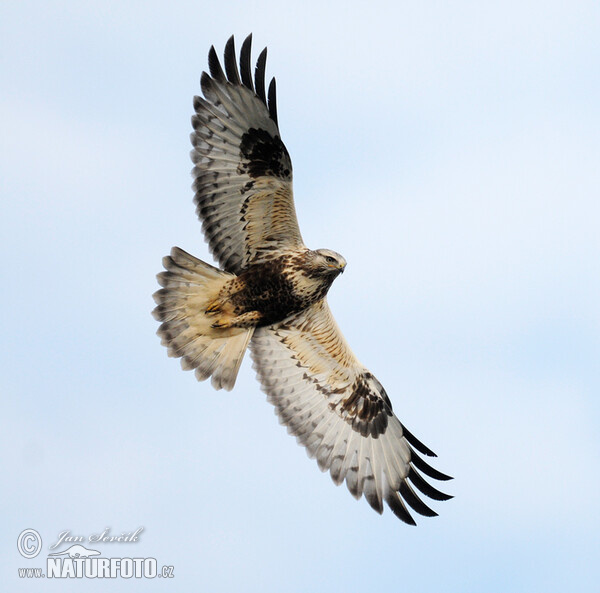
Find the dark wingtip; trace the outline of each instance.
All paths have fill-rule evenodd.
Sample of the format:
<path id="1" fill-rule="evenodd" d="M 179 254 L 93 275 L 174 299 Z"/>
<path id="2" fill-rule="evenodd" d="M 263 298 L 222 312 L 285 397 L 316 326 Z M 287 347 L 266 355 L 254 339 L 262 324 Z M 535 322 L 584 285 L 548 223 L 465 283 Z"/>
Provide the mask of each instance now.
<path id="1" fill-rule="evenodd" d="M 405 523 L 411 525 L 416 526 L 416 523 L 406 508 L 396 491 L 390 490 L 385 496 L 385 500 L 389 507 L 391 509 L 395 516 Z"/>
<path id="2" fill-rule="evenodd" d="M 412 467 L 410 467 L 407 477 L 418 490 L 433 500 L 444 501 L 451 499 L 454 496 L 443 493 L 432 486 Z"/>
<path id="3" fill-rule="evenodd" d="M 277 111 L 276 98 L 276 81 L 274 77 L 273 77 L 270 83 L 268 91 L 268 108 L 271 119 L 278 125 Z"/>
<path id="4" fill-rule="evenodd" d="M 238 70 L 236 57 L 234 36 L 232 35 L 228 40 L 225 47 L 224 54 L 225 69 L 228 80 L 233 84 L 241 84 L 241 82 Z"/>
<path id="5" fill-rule="evenodd" d="M 200 80 L 200 85 L 203 93 L 206 96 L 211 92 L 212 86 L 214 83 L 212 78 L 206 72 L 202 72 Z M 194 105 L 197 113 L 200 110 L 196 108 L 196 104 L 201 105 L 200 98 L 196 97 Z"/>
<path id="6" fill-rule="evenodd" d="M 265 88 L 265 74 L 266 68 L 267 48 L 265 47 L 259 55 L 256 65 L 255 70 L 255 77 L 256 93 L 259 98 L 267 105 L 267 100 Z"/>
<path id="7" fill-rule="evenodd" d="M 442 481 L 447 481 L 453 479 L 451 476 L 442 473 L 437 470 L 431 466 L 417 455 L 411 447 L 411 461 L 412 465 L 421 471 L 426 475 L 434 479 Z"/>
<path id="8" fill-rule="evenodd" d="M 211 46 L 208 56 L 208 61 L 210 73 L 213 78 L 221 82 L 225 82 L 226 78 L 222 68 L 214 46 Z"/>
<path id="9" fill-rule="evenodd" d="M 243 42 L 240 55 L 240 71 L 243 84 L 252 91 L 254 91 L 254 86 L 251 71 L 251 55 L 252 33 L 250 33 Z"/>
<path id="10" fill-rule="evenodd" d="M 402 497 L 410 506 L 413 510 L 423 516 L 431 517 L 438 516 L 438 514 L 430 508 L 419 498 L 406 481 L 402 481 L 400 485 L 399 491 Z"/>
<path id="11" fill-rule="evenodd" d="M 432 457 L 438 457 L 435 453 L 414 436 L 403 424 L 401 424 L 404 436 L 408 442 L 412 445 L 420 452 L 425 455 Z"/>

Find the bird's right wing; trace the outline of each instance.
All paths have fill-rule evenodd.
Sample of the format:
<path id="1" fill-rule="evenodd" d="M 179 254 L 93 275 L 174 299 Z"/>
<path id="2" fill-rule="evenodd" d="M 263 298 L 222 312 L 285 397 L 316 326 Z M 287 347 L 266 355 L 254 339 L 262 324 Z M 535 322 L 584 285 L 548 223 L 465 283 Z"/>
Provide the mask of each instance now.
<path id="1" fill-rule="evenodd" d="M 337 326 L 326 302 L 322 300 L 309 308 L 272 326 L 257 329 L 251 341 L 251 350 L 255 368 L 264 390 L 275 407 L 280 420 L 306 449 L 310 457 L 315 457 L 322 471 L 328 470 L 336 485 L 345 480 L 349 490 L 358 499 L 364 494 L 370 505 L 381 514 L 384 500 L 398 518 L 410 524 L 415 524 L 405 503 L 420 514 L 428 516 L 437 515 L 419 498 L 413 487 L 436 501 L 452 498 L 431 486 L 419 472 L 438 480 L 451 479 L 434 469 L 419 456 L 416 451 L 429 456 L 435 455 L 408 431 L 393 414 L 391 403 L 382 385 L 354 356 Z"/>
<path id="2" fill-rule="evenodd" d="M 196 211 L 203 224 L 203 229 L 211 251 L 223 269 L 232 273 L 238 273 L 250 263 L 278 251 L 297 248 L 303 245 L 295 212 L 292 190 L 292 167 L 289 155 L 280 137 L 277 120 L 275 78 L 271 81 L 267 94 L 265 87 L 266 48 L 259 56 L 253 78 L 250 67 L 251 35 L 242 44 L 238 71 L 233 36 L 228 40 L 225 49 L 223 70 L 213 46 L 209 53 L 210 76 L 205 71 L 200 79 L 204 97 L 194 97 L 195 114 L 192 119 L 194 131 L 190 137 L 194 148 L 192 153 Z"/>

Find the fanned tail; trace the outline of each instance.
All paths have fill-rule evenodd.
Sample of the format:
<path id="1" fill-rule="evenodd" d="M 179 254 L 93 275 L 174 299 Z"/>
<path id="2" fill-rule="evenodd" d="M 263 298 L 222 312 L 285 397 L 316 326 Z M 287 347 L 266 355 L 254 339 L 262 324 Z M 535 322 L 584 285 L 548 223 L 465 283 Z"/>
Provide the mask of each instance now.
<path id="1" fill-rule="evenodd" d="M 153 295 L 157 305 L 153 312 L 155 318 L 162 322 L 157 332 L 170 357 L 180 357 L 183 370 L 194 370 L 198 380 L 205 380 L 212 376 L 212 385 L 217 389 L 232 390 L 243 358 L 254 328 L 231 327 L 224 329 L 213 326 L 215 319 L 208 309 L 218 296 L 224 285 L 236 276 L 223 272 L 174 246 L 170 255 L 163 258 L 164 272 L 159 273 L 157 277 L 162 288 Z"/>

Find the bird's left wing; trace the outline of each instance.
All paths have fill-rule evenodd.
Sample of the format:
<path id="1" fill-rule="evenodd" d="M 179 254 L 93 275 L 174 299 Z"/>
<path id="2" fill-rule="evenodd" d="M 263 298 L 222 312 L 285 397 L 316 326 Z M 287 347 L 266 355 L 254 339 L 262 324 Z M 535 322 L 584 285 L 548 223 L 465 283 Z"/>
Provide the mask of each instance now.
<path id="1" fill-rule="evenodd" d="M 225 46 L 224 70 L 212 46 L 209 54 L 210 75 L 204 72 L 200 81 L 204 97 L 194 97 L 195 114 L 192 119 L 194 130 L 191 136 L 195 197 L 198 217 L 203 221 L 202 227 L 212 253 L 225 271 L 237 274 L 251 263 L 279 251 L 296 248 L 303 245 L 294 207 L 292 188 L 292 166 L 290 157 L 281 139 L 277 120 L 275 79 L 272 79 L 267 91 L 265 85 L 266 48 L 259 56 L 253 77 L 250 66 L 251 34 L 242 45 L 238 67 L 233 35 Z"/>
<path id="2" fill-rule="evenodd" d="M 268 399 L 275 407 L 280 420 L 316 460 L 322 471 L 328 470 L 336 485 L 345 480 L 349 491 L 358 499 L 364 494 L 370 505 L 381 514 L 384 500 L 397 517 L 410 524 L 415 524 L 405 503 L 418 513 L 427 516 L 437 515 L 419 497 L 413 487 L 436 501 L 452 498 L 430 485 L 421 474 L 439 480 L 451 479 L 428 465 L 416 452 L 431 456 L 436 456 L 409 432 L 393 414 L 390 401 L 382 385 L 355 357 L 337 326 L 326 301 L 322 300 L 306 310 L 272 326 L 257 329 L 251 343 L 252 356 L 257 373 Z"/>

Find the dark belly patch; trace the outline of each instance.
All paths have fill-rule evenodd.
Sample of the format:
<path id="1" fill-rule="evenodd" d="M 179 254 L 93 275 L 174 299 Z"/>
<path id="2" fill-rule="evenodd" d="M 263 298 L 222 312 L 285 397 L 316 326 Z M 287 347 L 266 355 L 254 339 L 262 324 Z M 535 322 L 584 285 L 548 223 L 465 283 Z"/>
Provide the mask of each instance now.
<path id="1" fill-rule="evenodd" d="M 250 311 L 258 311 L 262 317 L 257 327 L 267 326 L 282 320 L 292 314 L 301 310 L 310 304 L 296 295 L 293 284 L 285 273 L 286 260 L 274 260 L 265 263 L 252 265 L 240 275 L 239 279 L 243 281 L 244 287 L 241 291 L 231 297 L 231 302 L 234 306 L 236 314 L 240 314 Z"/>

